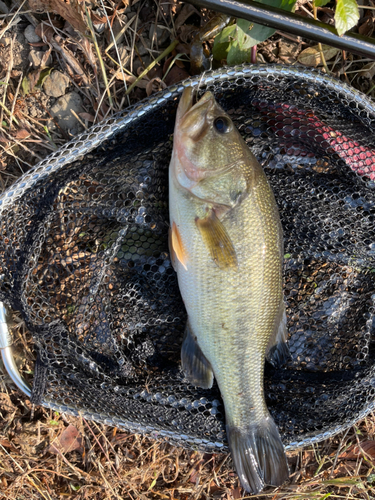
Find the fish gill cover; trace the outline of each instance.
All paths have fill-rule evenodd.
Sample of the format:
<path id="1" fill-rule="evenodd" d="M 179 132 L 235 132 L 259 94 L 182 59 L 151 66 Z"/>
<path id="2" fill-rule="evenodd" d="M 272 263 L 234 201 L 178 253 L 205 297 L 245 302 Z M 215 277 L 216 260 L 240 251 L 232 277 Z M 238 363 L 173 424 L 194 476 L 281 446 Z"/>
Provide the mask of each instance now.
<path id="1" fill-rule="evenodd" d="M 313 71 L 296 68 L 251 66 L 216 72 L 171 88 L 133 108 L 128 115 L 114 119 L 72 142 L 26 174 L 0 200 L 0 261 L 1 273 L 0 300 L 21 313 L 34 339 L 38 357 L 35 369 L 32 398 L 33 402 L 129 429 L 169 438 L 174 442 L 210 451 L 227 448 L 222 400 L 216 384 L 210 391 L 189 386 L 180 369 L 180 351 L 186 316 L 168 251 L 168 172 L 176 108 L 184 85 L 199 86 L 200 95 L 209 89 L 229 115 L 264 168 L 275 195 L 283 226 L 285 249 L 284 282 L 291 360 L 280 370 L 266 366 L 265 387 L 267 404 L 286 446 L 290 448 L 323 439 L 348 426 L 372 410 L 375 392 L 374 312 L 375 294 L 375 107 L 363 96 L 337 81 Z"/>

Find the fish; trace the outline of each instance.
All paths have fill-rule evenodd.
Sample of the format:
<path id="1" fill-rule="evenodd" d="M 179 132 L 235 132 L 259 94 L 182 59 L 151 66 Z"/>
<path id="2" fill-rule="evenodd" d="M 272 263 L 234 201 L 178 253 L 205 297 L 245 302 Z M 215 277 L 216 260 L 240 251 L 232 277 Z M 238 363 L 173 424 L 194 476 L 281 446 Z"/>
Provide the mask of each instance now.
<path id="1" fill-rule="evenodd" d="M 276 200 L 263 170 L 227 114 L 219 105 L 209 90 L 196 102 L 193 87 L 186 87 L 183 92 L 178 105 L 173 140 L 173 147 L 169 170 L 169 210 L 170 220 L 169 245 L 172 264 L 177 274 L 179 287 L 187 314 L 187 322 L 181 350 L 181 364 L 188 382 L 204 389 L 211 389 L 215 377 L 224 403 L 226 432 L 230 451 L 242 486 L 248 493 L 258 493 L 267 485 L 279 486 L 288 479 L 289 473 L 284 447 L 277 427 L 266 405 L 264 394 L 264 366 L 266 357 L 273 365 L 280 366 L 288 359 L 287 335 L 282 273 L 283 259 L 283 233 Z"/>

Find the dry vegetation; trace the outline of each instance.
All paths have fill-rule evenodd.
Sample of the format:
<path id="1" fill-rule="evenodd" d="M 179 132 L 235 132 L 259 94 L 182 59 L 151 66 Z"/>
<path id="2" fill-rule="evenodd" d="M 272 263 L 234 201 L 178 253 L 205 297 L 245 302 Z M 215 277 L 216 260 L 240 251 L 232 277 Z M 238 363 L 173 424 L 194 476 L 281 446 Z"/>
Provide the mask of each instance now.
<path id="1" fill-rule="evenodd" d="M 23 173 L 75 134 L 154 92 L 189 76 L 189 46 L 199 27 L 213 17 L 213 13 L 171 0 L 71 0 L 67 2 L 56 0 L 0 1 L 0 189 L 5 190 Z M 234 499 L 245 498 L 228 455 L 207 455 L 174 447 L 79 418 L 64 416 L 42 408 L 34 408 L 15 388 L 5 374 L 1 376 L 0 410 L 0 498 L 21 500 L 73 498 L 77 499 Z M 256 498 L 284 499 L 373 498 L 375 494 L 375 419 L 370 416 L 354 428 L 317 446 L 290 453 L 291 482 L 283 488 L 266 490 Z M 257 61 L 317 65 L 371 96 L 375 96 L 375 62 L 323 46 L 324 62 L 317 48 L 304 51 L 313 43 L 285 34 L 278 33 L 258 47 Z M 24 375 L 32 377 L 34 358 L 32 342 L 20 318 L 14 317 L 15 351 Z M 333 24 L 333 3 L 314 12 L 308 0 L 298 0 L 297 13 Z M 375 3 L 365 0 L 358 31 L 371 37 L 374 29 Z M 62 101 L 68 95 L 74 95 L 73 114 L 65 115 Z M 24 36 L 26 29 L 37 35 L 28 39 Z"/>

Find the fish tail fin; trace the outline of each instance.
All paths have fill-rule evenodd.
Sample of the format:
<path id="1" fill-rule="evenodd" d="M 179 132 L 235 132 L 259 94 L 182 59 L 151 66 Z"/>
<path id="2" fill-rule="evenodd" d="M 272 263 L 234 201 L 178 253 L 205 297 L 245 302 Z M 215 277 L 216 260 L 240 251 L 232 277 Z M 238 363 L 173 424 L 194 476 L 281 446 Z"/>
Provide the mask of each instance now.
<path id="1" fill-rule="evenodd" d="M 259 493 L 267 485 L 278 486 L 284 483 L 289 477 L 289 473 L 287 461 L 283 445 L 277 428 L 272 418 L 269 416 L 260 422 L 244 427 L 227 426 L 227 433 L 229 445 L 234 462 L 235 468 L 240 479 L 242 487 L 248 492 L 254 494 Z"/>

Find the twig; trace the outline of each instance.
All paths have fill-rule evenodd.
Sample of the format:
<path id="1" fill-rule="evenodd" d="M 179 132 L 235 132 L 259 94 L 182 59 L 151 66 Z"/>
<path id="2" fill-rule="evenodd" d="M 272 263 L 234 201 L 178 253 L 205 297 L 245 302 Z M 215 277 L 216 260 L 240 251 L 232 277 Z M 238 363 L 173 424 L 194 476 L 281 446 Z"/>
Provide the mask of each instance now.
<path id="1" fill-rule="evenodd" d="M 120 67 L 123 78 L 124 85 L 125 89 L 125 93 L 127 91 L 127 87 L 123 66 L 120 55 L 118 49 L 117 41 L 113 32 L 112 27 L 110 22 L 105 8 L 103 2 L 103 0 L 100 0 L 103 10 L 105 13 L 106 18 L 113 42 L 119 62 Z M 128 95 L 127 94 L 128 105 L 130 105 L 130 99 Z M 120 36 L 120 35 L 123 30 L 125 31 L 125 26 L 120 32 L 118 36 Z"/>
<path id="2" fill-rule="evenodd" d="M 347 429 L 342 438 L 340 441 L 340 443 L 334 460 L 331 471 L 329 477 L 329 479 L 331 479 L 334 472 L 334 470 L 337 464 L 338 459 L 341 449 L 343 443 L 350 429 L 351 428 Z"/>
<path id="3" fill-rule="evenodd" d="M 179 42 L 179 40 L 175 39 L 155 60 L 151 62 L 149 66 L 145 69 L 131 85 L 128 89 L 126 93 L 128 95 L 131 91 L 142 78 L 147 75 L 148 72 L 155 66 L 165 57 L 171 52 L 172 52 Z"/>
<path id="4" fill-rule="evenodd" d="M 26 146 L 15 138 L 8 134 L 6 130 L 3 130 L 3 132 L 10 140 L 15 142 L 18 145 L 24 149 L 33 156 L 36 157 L 40 162 L 43 158 L 41 157 L 36 153 L 32 151 Z"/>
<path id="5" fill-rule="evenodd" d="M 26 0 L 23 0 L 22 4 L 20 6 L 13 16 L 12 18 L 5 28 L 1 31 L 0 32 L 0 38 L 2 38 L 5 32 L 11 27 L 12 23 L 16 17 L 19 13 L 24 4 L 25 4 Z"/>
<path id="6" fill-rule="evenodd" d="M 76 60 L 69 52 L 68 50 L 62 47 L 53 39 L 48 43 L 50 43 L 55 50 L 60 53 L 69 65 L 82 79 L 85 85 L 91 88 L 91 89 L 95 94 L 97 96 L 96 90 L 92 86 L 87 77 L 85 73 Z"/>
<path id="7" fill-rule="evenodd" d="M 87 20 L 88 26 L 90 30 L 92 38 L 98 58 L 102 73 L 103 78 L 107 91 L 108 98 L 109 102 L 111 108 L 113 108 L 113 103 L 112 98 L 109 87 L 108 86 L 108 81 L 105 67 L 104 62 L 102 58 L 100 49 L 97 40 L 94 28 L 93 27 L 92 20 L 86 7 L 85 5 L 85 9 Z"/>
<path id="8" fill-rule="evenodd" d="M 31 168 L 34 166 L 32 165 L 26 161 L 19 158 L 11 151 L 12 145 L 8 148 L 6 148 L 0 144 L 0 148 L 7 154 L 8 154 L 16 159 L 18 159 L 23 163 L 27 165 L 27 166 Z M 6 175 L 15 179 L 19 178 L 11 174 L 7 172 L 2 172 L 2 175 Z"/>
<path id="9" fill-rule="evenodd" d="M 6 112 L 10 117 L 11 113 L 11 112 L 5 105 L 4 106 L 0 100 L 0 107 L 6 111 Z M 16 118 L 13 117 L 13 121 L 17 124 L 15 125 L 19 125 L 19 123 L 16 119 Z"/>
<path id="10" fill-rule="evenodd" d="M 87 130 L 87 126 L 85 124 L 73 109 L 70 110 L 73 115 L 81 124 L 85 129 L 86 130 Z"/>
<path id="11" fill-rule="evenodd" d="M 23 72 L 22 72 L 18 83 L 15 95 L 13 99 L 10 117 L 10 122 L 9 127 L 11 130 L 12 123 L 13 118 L 14 120 L 14 110 L 20 87 L 22 82 L 23 76 Z"/>
<path id="12" fill-rule="evenodd" d="M 328 75 L 329 74 L 330 74 L 325 58 L 323 50 L 322 45 L 321 43 L 318 43 L 318 46 L 321 58 L 324 68 Z M 315 0 L 313 0 L 313 11 L 314 19 L 317 20 L 317 8 L 315 4 Z"/>
<path id="13" fill-rule="evenodd" d="M 7 87 L 9 83 L 10 75 L 13 68 L 14 58 L 13 60 L 13 55 L 14 49 L 13 51 L 15 36 L 16 38 L 16 34 L 14 33 L 11 39 L 10 52 L 10 58 L 6 76 L 5 81 L 4 80 L 5 87 Z M 2 104 L 5 106 L 6 99 L 7 95 L 7 88 L 5 88 L 5 90 L 3 96 Z M 2 107 L 0 117 L 0 124 L 2 124 L 3 120 L 3 116 L 4 110 Z M 11 125 L 11 119 L 10 117 L 10 127 Z"/>

